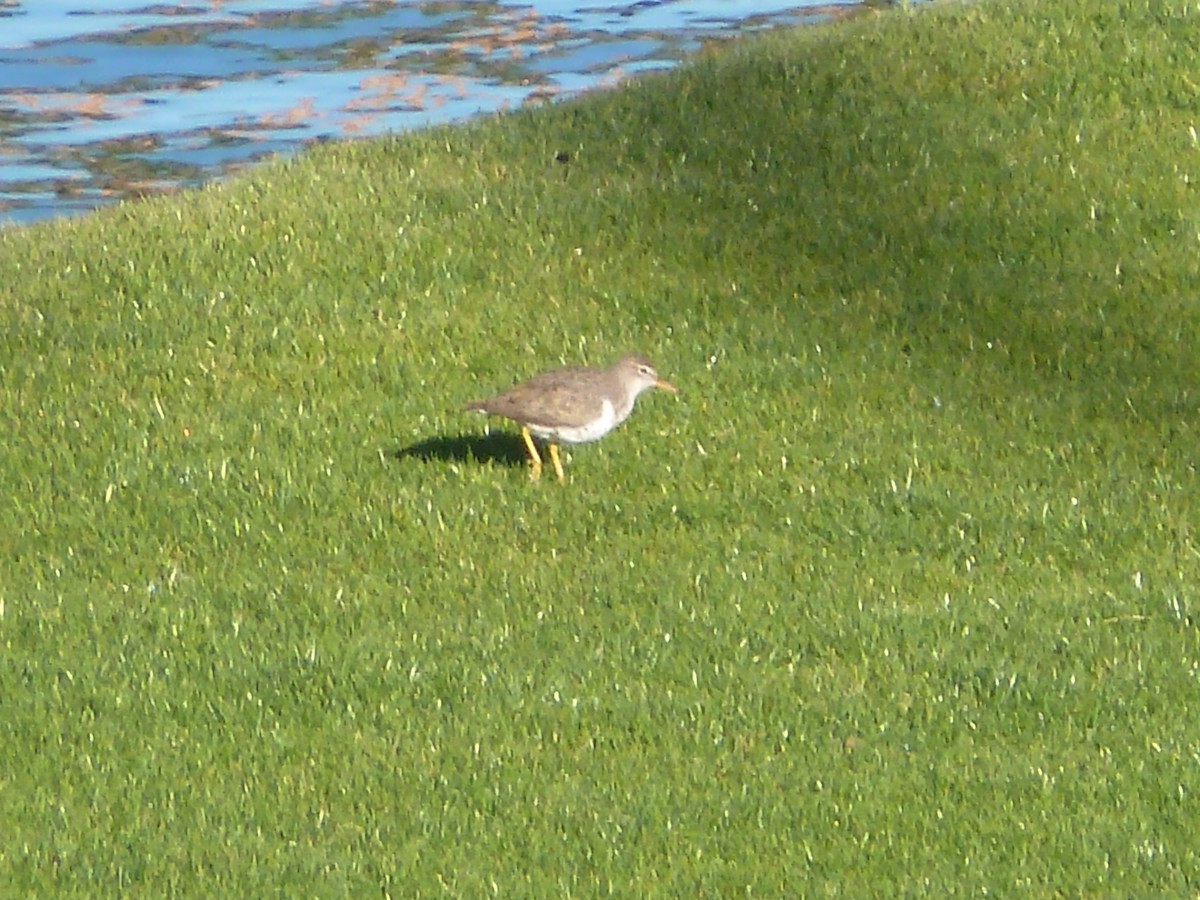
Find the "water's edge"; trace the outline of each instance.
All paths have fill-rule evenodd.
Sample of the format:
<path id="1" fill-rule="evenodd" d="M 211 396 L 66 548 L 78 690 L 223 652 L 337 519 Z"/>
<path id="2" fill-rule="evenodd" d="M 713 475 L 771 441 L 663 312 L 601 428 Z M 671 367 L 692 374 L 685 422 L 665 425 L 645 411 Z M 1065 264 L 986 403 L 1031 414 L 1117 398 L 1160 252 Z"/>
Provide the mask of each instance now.
<path id="1" fill-rule="evenodd" d="M 117 200 L 176 190 L 216 179 L 270 154 L 289 153 L 313 141 L 400 131 L 572 95 L 646 71 L 671 67 L 705 42 L 775 25 L 814 22 L 863 11 L 863 4 L 818 2 L 745 3 L 734 0 L 646 0 L 609 7 L 546 2 L 516 5 L 503 3 L 262 0 L 228 0 L 191 5 L 154 5 L 126 12 L 123 0 L 101 0 L 74 14 L 35 0 L 0 0 L 0 225 L 18 224 L 86 211 Z"/>

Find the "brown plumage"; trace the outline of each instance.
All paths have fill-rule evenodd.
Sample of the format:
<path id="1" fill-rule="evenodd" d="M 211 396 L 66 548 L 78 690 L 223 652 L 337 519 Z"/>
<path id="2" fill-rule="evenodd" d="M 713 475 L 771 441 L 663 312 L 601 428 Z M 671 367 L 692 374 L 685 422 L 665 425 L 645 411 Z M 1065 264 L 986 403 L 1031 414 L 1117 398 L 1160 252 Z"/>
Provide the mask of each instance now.
<path id="1" fill-rule="evenodd" d="M 659 378 L 649 359 L 639 355 L 628 355 L 607 368 L 569 367 L 544 372 L 498 395 L 468 404 L 466 409 L 509 418 L 522 426 L 522 436 L 529 452 L 532 466 L 531 478 L 538 479 L 541 469 L 541 460 L 533 440 L 534 436 L 548 444 L 551 458 L 560 481 L 566 480 L 558 454 L 557 443 L 575 444 L 597 440 L 628 418 L 640 393 L 655 387 L 677 393 L 675 386 Z"/>

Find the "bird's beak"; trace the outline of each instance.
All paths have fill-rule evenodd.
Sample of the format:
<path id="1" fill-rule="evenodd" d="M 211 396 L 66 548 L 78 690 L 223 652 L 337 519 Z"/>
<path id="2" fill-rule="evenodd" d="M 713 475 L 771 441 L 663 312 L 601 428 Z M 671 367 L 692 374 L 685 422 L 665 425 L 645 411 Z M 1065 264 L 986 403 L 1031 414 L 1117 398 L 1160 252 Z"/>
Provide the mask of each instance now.
<path id="1" fill-rule="evenodd" d="M 655 386 L 660 389 L 676 394 L 680 393 L 675 386 L 668 382 L 661 379 L 655 382 Z"/>

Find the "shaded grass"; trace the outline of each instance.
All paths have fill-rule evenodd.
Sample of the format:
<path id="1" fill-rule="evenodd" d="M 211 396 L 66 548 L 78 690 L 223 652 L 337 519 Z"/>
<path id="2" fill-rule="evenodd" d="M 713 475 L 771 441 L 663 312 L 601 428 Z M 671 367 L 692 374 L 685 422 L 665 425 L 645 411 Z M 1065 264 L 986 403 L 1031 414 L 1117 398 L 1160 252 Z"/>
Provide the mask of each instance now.
<path id="1" fill-rule="evenodd" d="M 452 130 L 323 148 L 220 187 L 0 236 L 2 470 L 0 619 L 6 881 L 22 892 L 158 891 L 640 894 L 1195 891 L 1197 585 L 1195 435 L 1196 143 L 1189 64 L 1197 49 L 1194 10 L 1097 1 L 1068 12 L 1033 3 L 950 6 L 767 36 L 618 92 Z M 458 411 L 463 403 L 558 361 L 607 362 L 630 348 L 648 353 L 684 396 L 648 396 L 618 433 L 572 454 L 569 486 L 527 483 L 514 436 Z"/>

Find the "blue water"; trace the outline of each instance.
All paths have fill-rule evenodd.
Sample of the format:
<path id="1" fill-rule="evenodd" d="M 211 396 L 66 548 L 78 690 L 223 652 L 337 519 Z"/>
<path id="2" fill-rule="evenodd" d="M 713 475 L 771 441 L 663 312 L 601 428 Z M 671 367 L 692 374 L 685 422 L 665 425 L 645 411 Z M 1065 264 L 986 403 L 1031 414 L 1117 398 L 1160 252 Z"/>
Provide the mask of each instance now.
<path id="1" fill-rule="evenodd" d="M 731 0 L 642 0 L 632 3 L 542 2 L 525 3 L 254 0 L 193 0 L 183 3 L 112 0 L 0 0 L 0 226 L 89 210 L 120 199 L 196 185 L 275 153 L 287 153 L 319 138 L 364 136 L 416 128 L 618 83 L 634 73 L 672 66 L 704 42 L 754 29 L 852 13 L 857 3 L 795 0 L 780 3 Z"/>

